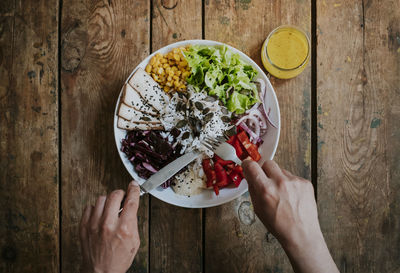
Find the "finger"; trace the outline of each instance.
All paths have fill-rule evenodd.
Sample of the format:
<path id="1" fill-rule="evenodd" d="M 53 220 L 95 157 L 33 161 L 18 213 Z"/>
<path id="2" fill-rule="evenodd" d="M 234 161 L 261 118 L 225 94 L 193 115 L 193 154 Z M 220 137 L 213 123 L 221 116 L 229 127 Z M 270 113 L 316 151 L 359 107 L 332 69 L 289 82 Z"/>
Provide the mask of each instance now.
<path id="1" fill-rule="evenodd" d="M 130 228 L 134 228 L 137 223 L 137 211 L 139 206 L 140 192 L 139 184 L 135 181 L 133 181 L 129 184 L 123 209 L 120 215 L 121 223 L 125 224 Z"/>
<path id="2" fill-rule="evenodd" d="M 274 180 L 275 182 L 280 179 L 284 179 L 285 178 L 283 173 L 281 169 L 278 164 L 274 161 L 270 160 L 266 160 L 262 167 L 262 168 L 268 177 Z"/>
<path id="3" fill-rule="evenodd" d="M 122 190 L 116 190 L 112 192 L 111 192 L 107 198 L 106 201 L 103 214 L 104 222 L 105 222 L 112 225 L 117 223 L 118 219 L 118 215 L 120 208 L 124 195 L 124 191 Z"/>
<path id="4" fill-rule="evenodd" d="M 91 218 L 90 216 L 90 221 L 91 229 L 93 230 L 97 230 L 99 226 L 100 220 L 100 219 L 102 216 L 106 200 L 106 196 L 100 196 L 97 200 L 95 206 L 92 211 Z"/>
<path id="5" fill-rule="evenodd" d="M 90 205 L 86 207 L 83 213 L 80 224 L 80 233 L 79 231 L 80 237 L 81 249 L 85 260 L 87 259 L 88 255 L 89 246 L 88 243 L 88 232 L 87 227 L 89 223 L 91 213 L 93 209 L 93 206 Z"/>
<path id="6" fill-rule="evenodd" d="M 80 229 L 80 236 L 81 242 L 84 241 L 87 236 L 87 228 L 86 228 L 89 222 L 91 213 L 94 206 L 88 205 L 85 209 L 82 215 L 82 216 L 79 229 Z"/>
<path id="7" fill-rule="evenodd" d="M 266 175 L 259 165 L 255 162 L 251 160 L 245 160 L 242 164 L 244 175 L 248 183 L 250 193 L 260 193 L 264 192 L 266 188 L 273 186 L 272 182 Z"/>
<path id="8" fill-rule="evenodd" d="M 283 169 L 281 169 L 282 173 L 289 178 L 291 178 L 295 177 L 290 171 Z"/>

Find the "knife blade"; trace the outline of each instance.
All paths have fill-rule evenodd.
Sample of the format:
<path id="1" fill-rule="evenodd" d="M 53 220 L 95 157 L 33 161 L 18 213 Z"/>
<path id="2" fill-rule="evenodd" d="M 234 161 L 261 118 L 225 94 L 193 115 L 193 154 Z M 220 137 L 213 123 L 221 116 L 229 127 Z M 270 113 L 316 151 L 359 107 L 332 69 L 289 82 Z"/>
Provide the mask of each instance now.
<path id="1" fill-rule="evenodd" d="M 165 166 L 153 175 L 147 180 L 142 184 L 140 185 L 141 191 L 141 195 L 142 195 L 152 190 L 160 185 L 166 181 L 173 176 L 183 168 L 199 156 L 200 152 L 196 151 L 192 151 L 181 156 Z"/>

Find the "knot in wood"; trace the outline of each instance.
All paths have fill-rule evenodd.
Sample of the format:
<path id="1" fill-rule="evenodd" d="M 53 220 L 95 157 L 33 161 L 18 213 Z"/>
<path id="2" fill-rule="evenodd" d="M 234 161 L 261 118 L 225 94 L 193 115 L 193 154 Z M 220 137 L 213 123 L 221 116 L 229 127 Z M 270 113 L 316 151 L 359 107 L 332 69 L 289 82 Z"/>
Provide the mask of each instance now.
<path id="1" fill-rule="evenodd" d="M 164 9 L 171 10 L 175 8 L 178 5 L 178 1 L 176 0 L 161 0 L 161 4 Z"/>
<path id="2" fill-rule="evenodd" d="M 61 58 L 61 65 L 63 70 L 70 72 L 74 72 L 79 66 L 85 54 L 88 37 L 87 32 L 81 28 L 80 22 L 75 22 L 72 27 L 62 39 Z"/>
<path id="3" fill-rule="evenodd" d="M 255 215 L 252 205 L 249 201 L 245 201 L 241 203 L 238 210 L 238 214 L 240 222 L 245 225 L 252 225 L 255 221 Z"/>

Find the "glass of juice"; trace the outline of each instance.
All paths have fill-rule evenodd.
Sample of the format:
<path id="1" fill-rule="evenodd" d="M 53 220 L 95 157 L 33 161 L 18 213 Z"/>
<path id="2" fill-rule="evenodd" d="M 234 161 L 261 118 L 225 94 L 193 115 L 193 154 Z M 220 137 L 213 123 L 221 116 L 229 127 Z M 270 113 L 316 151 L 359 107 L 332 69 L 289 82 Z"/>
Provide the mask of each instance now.
<path id="1" fill-rule="evenodd" d="M 261 54 L 262 61 L 265 68 L 271 75 L 281 79 L 287 79 L 292 78 L 300 74 L 306 67 L 309 61 L 311 52 L 310 41 L 306 33 L 297 27 L 288 25 L 282 25 L 273 30 L 268 36 L 262 47 Z"/>

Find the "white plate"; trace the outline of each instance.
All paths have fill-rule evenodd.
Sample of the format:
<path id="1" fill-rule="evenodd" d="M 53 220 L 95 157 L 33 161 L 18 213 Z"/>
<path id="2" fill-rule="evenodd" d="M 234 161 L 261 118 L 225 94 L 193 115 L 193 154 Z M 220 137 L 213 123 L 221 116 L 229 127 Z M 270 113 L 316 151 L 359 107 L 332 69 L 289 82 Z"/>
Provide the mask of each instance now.
<path id="1" fill-rule="evenodd" d="M 263 138 L 264 142 L 259 150 L 262 158 L 259 163 L 261 165 L 266 158 L 272 159 L 276 151 L 279 139 L 280 129 L 280 114 L 278 102 L 273 88 L 269 80 L 261 68 L 250 58 L 245 54 L 238 50 L 226 44 L 214 41 L 206 40 L 187 40 L 168 45 L 156 51 L 141 62 L 132 72 L 126 81 L 127 82 L 134 72 L 139 67 L 144 69 L 154 55 L 158 53 L 166 54 L 174 48 L 184 46 L 190 44 L 214 46 L 217 45 L 225 45 L 234 52 L 239 54 L 243 60 L 254 67 L 258 73 L 257 77 L 262 79 L 266 82 L 265 109 L 271 109 L 270 114 L 274 121 L 278 121 L 277 128 L 269 126 L 266 134 Z M 247 192 L 248 188 L 247 182 L 243 180 L 238 188 L 230 187 L 221 189 L 217 197 L 213 190 L 204 190 L 201 194 L 189 197 L 175 194 L 171 188 L 163 189 L 160 187 L 151 191 L 150 194 L 163 201 L 177 206 L 189 208 L 201 208 L 217 206 L 228 202 L 238 197 Z M 126 135 L 127 131 L 117 128 L 117 113 L 119 102 L 122 93 L 122 89 L 116 104 L 114 119 L 114 134 L 117 148 L 122 161 L 124 165 L 132 177 L 141 184 L 146 180 L 139 177 L 135 171 L 134 167 L 123 152 L 121 152 L 121 141 Z"/>

